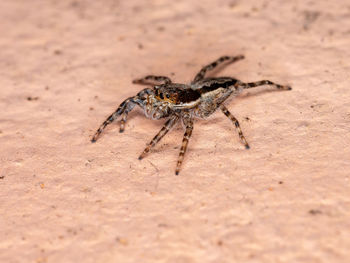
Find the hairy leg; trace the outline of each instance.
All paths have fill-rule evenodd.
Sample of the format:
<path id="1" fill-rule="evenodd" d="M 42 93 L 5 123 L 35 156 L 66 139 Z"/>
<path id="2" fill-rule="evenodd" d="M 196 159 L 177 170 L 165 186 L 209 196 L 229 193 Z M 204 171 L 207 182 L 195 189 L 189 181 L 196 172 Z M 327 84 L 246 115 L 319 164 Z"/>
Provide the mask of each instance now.
<path id="1" fill-rule="evenodd" d="M 146 97 L 145 96 L 151 92 L 153 91 L 149 89 L 145 89 L 141 91 L 135 96 L 134 97 L 130 97 L 122 102 L 116 110 L 116 111 L 109 116 L 100 126 L 97 130 L 93 137 L 92 136 L 91 142 L 96 142 L 96 141 L 100 135 L 107 125 L 108 125 L 118 118 L 122 114 L 122 118 L 120 128 L 120 132 L 124 132 L 125 123 L 129 112 L 137 105 L 143 106 L 142 105 L 143 101 Z"/>
<path id="2" fill-rule="evenodd" d="M 289 90 L 293 89 L 291 87 L 287 85 L 283 85 L 277 84 L 271 81 L 267 80 L 263 80 L 259 81 L 246 83 L 243 83 L 241 84 L 245 90 L 246 89 L 253 88 L 259 86 L 265 85 L 269 85 L 274 87 L 278 89 L 285 90 Z"/>
<path id="3" fill-rule="evenodd" d="M 240 139 L 245 146 L 246 149 L 249 149 L 250 147 L 245 138 L 240 127 L 240 125 L 238 121 L 228 110 L 224 105 L 220 105 L 220 108 L 225 115 L 232 121 L 235 126 L 237 131 L 240 138 Z"/>
<path id="4" fill-rule="evenodd" d="M 101 125 L 97 130 L 92 139 L 91 142 L 96 142 L 96 141 L 100 135 L 107 125 L 108 125 L 118 118 L 120 115 L 124 113 L 127 107 L 127 105 L 131 105 L 128 107 L 133 108 L 135 105 L 135 103 L 132 96 L 121 103 L 119 107 L 117 108 L 115 112 L 110 115 Z"/>
<path id="5" fill-rule="evenodd" d="M 139 157 L 139 161 L 140 160 L 149 152 L 151 148 L 155 146 L 168 132 L 176 123 L 178 121 L 179 117 L 178 115 L 173 115 L 173 116 L 169 118 L 162 128 L 153 139 L 149 142 L 147 146 Z"/>
<path id="6" fill-rule="evenodd" d="M 192 133 L 193 129 L 193 119 L 190 117 L 183 119 L 183 122 L 186 128 L 183 138 L 182 144 L 179 155 L 176 168 L 175 173 L 177 176 L 179 174 L 182 163 L 187 149 L 188 143 Z"/>
<path id="7" fill-rule="evenodd" d="M 128 113 L 129 112 L 124 111 L 124 114 L 123 112 L 122 117 L 120 121 L 120 128 L 119 132 L 121 133 L 124 132 L 125 128 L 125 124 L 127 119 Z"/>
<path id="8" fill-rule="evenodd" d="M 229 62 L 231 63 L 244 59 L 244 56 L 242 55 L 231 57 L 233 56 L 223 56 L 211 63 L 202 68 L 198 74 L 195 77 L 193 81 L 193 83 L 203 79 L 208 71 L 212 70 L 218 66 L 225 62 Z"/>
<path id="9" fill-rule="evenodd" d="M 132 83 L 136 84 L 147 85 L 156 85 L 167 84 L 171 83 L 171 79 L 165 76 L 160 76 L 148 75 L 143 78 L 134 80 L 133 81 Z"/>

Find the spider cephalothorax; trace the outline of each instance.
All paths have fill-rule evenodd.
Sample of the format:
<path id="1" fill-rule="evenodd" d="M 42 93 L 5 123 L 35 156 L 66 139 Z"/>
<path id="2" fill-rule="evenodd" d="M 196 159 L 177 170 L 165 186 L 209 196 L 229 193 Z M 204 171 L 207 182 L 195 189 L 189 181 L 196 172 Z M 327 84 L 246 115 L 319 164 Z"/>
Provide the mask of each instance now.
<path id="1" fill-rule="evenodd" d="M 246 83 L 242 82 L 237 79 L 229 77 L 205 78 L 205 73 L 225 62 L 231 63 L 243 59 L 243 55 L 233 57 L 225 56 L 221 57 L 207 66 L 203 67 L 190 84 L 186 84 L 172 83 L 170 78 L 163 76 L 156 76 L 150 75 L 132 82 L 136 84 L 150 85 L 154 88 L 147 88 L 140 91 L 136 96 L 130 97 L 121 103 L 115 112 L 107 118 L 99 128 L 93 137 L 91 141 L 95 142 L 105 127 L 116 119 L 121 115 L 120 128 L 120 132 L 124 131 L 125 124 L 129 112 L 137 105 L 141 107 L 148 118 L 155 119 L 167 118 L 167 121 L 159 132 L 151 141 L 139 157 L 140 160 L 149 152 L 151 148 L 157 144 L 178 121 L 181 121 L 185 128 L 185 132 L 175 172 L 178 176 L 187 147 L 193 128 L 193 118 L 206 118 L 220 108 L 223 113 L 234 123 L 239 135 L 240 139 L 248 150 L 249 146 L 242 132 L 238 121 L 228 110 L 223 104 L 229 97 L 238 95 L 242 90 L 264 85 L 269 85 L 281 90 L 290 90 L 291 87 L 277 84 L 268 80 Z"/>

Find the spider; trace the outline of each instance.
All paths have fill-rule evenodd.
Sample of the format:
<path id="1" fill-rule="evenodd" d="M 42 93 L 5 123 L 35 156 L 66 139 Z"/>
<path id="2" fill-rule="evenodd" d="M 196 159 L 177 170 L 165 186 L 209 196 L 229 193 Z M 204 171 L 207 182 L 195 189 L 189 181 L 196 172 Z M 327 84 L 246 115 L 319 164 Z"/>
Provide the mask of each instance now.
<path id="1" fill-rule="evenodd" d="M 250 148 L 248 143 L 243 134 L 238 121 L 228 110 L 223 103 L 231 96 L 236 96 L 245 89 L 253 88 L 258 86 L 269 85 L 281 90 L 291 90 L 291 86 L 280 85 L 268 80 L 264 80 L 245 83 L 237 79 L 230 77 L 221 77 L 213 78 L 205 77 L 206 73 L 225 63 L 228 64 L 244 59 L 243 55 L 237 56 L 223 56 L 211 63 L 203 67 L 198 73 L 190 84 L 173 83 L 169 77 L 149 75 L 143 78 L 134 80 L 134 84 L 150 85 L 154 88 L 146 88 L 142 90 L 134 96 L 130 97 L 123 101 L 113 114 L 110 115 L 100 126 L 90 141 L 95 142 L 108 124 L 121 117 L 120 124 L 120 132 L 124 131 L 126 121 L 129 112 L 137 105 L 143 110 L 146 117 L 153 119 L 167 119 L 164 125 L 155 137 L 149 142 L 144 150 L 139 157 L 139 160 L 143 159 L 148 152 L 168 133 L 171 128 L 180 121 L 183 125 L 185 130 L 175 172 L 178 176 L 193 128 L 193 122 L 195 118 L 205 118 L 211 115 L 219 108 L 234 124 L 240 139 L 246 149 Z"/>

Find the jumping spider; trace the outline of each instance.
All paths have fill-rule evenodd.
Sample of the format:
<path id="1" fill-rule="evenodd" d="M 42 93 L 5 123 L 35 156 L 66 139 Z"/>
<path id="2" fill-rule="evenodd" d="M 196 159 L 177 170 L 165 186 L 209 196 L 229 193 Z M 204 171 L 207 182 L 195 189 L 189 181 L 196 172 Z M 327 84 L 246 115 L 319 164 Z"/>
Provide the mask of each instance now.
<path id="1" fill-rule="evenodd" d="M 167 118 L 167 120 L 162 128 L 158 133 L 147 145 L 147 146 L 139 157 L 140 160 L 149 152 L 151 148 L 157 144 L 180 119 L 185 129 L 185 130 L 175 172 L 178 176 L 182 164 L 189 140 L 192 134 L 194 118 L 205 118 L 209 116 L 219 108 L 234 124 L 240 139 L 248 150 L 249 146 L 242 132 L 238 121 L 228 110 L 223 103 L 231 96 L 236 96 L 245 89 L 252 88 L 263 85 L 269 85 L 281 90 L 291 90 L 291 86 L 285 86 L 277 84 L 267 80 L 245 83 L 237 79 L 229 77 L 205 78 L 205 74 L 225 62 L 232 63 L 243 59 L 244 55 L 234 56 L 223 56 L 210 64 L 202 68 L 190 84 L 185 84 L 173 83 L 170 78 L 163 76 L 156 76 L 150 75 L 133 81 L 134 84 L 150 85 L 154 88 L 147 88 L 142 90 L 134 96 L 128 98 L 122 102 L 115 112 L 108 117 L 98 129 L 90 142 L 95 142 L 105 127 L 121 116 L 120 127 L 120 132 L 124 131 L 125 124 L 129 112 L 137 105 L 142 108 L 146 117 L 153 119 Z"/>

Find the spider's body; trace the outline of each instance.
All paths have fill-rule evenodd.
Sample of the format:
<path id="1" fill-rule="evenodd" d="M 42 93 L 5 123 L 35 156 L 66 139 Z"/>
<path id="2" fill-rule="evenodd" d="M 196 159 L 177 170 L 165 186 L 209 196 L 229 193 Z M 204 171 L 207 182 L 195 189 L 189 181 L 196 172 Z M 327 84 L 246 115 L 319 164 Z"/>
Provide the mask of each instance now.
<path id="1" fill-rule="evenodd" d="M 95 142 L 100 134 L 106 126 L 121 116 L 120 132 L 123 132 L 128 113 L 137 105 L 141 107 L 148 118 L 155 119 L 168 118 L 163 127 L 147 146 L 138 159 L 142 159 L 157 142 L 180 120 L 185 128 L 185 132 L 175 173 L 178 174 L 187 148 L 188 141 L 192 133 L 194 118 L 205 118 L 209 116 L 219 108 L 235 125 L 241 140 L 248 150 L 249 146 L 240 128 L 239 123 L 235 117 L 231 114 L 223 104 L 230 96 L 236 96 L 245 89 L 263 85 L 270 85 L 283 90 L 290 90 L 290 86 L 283 86 L 267 80 L 249 83 L 245 83 L 231 77 L 205 78 L 206 72 L 225 62 L 233 62 L 243 59 L 243 56 L 230 57 L 224 56 L 206 66 L 197 74 L 192 83 L 188 84 L 182 84 L 174 83 L 167 77 L 150 75 L 138 80 L 134 80 L 133 83 L 138 84 L 152 85 L 154 87 L 141 90 L 136 96 L 129 98 L 122 102 L 116 111 L 111 115 L 107 119 L 99 128 L 93 137 L 91 141 Z"/>

